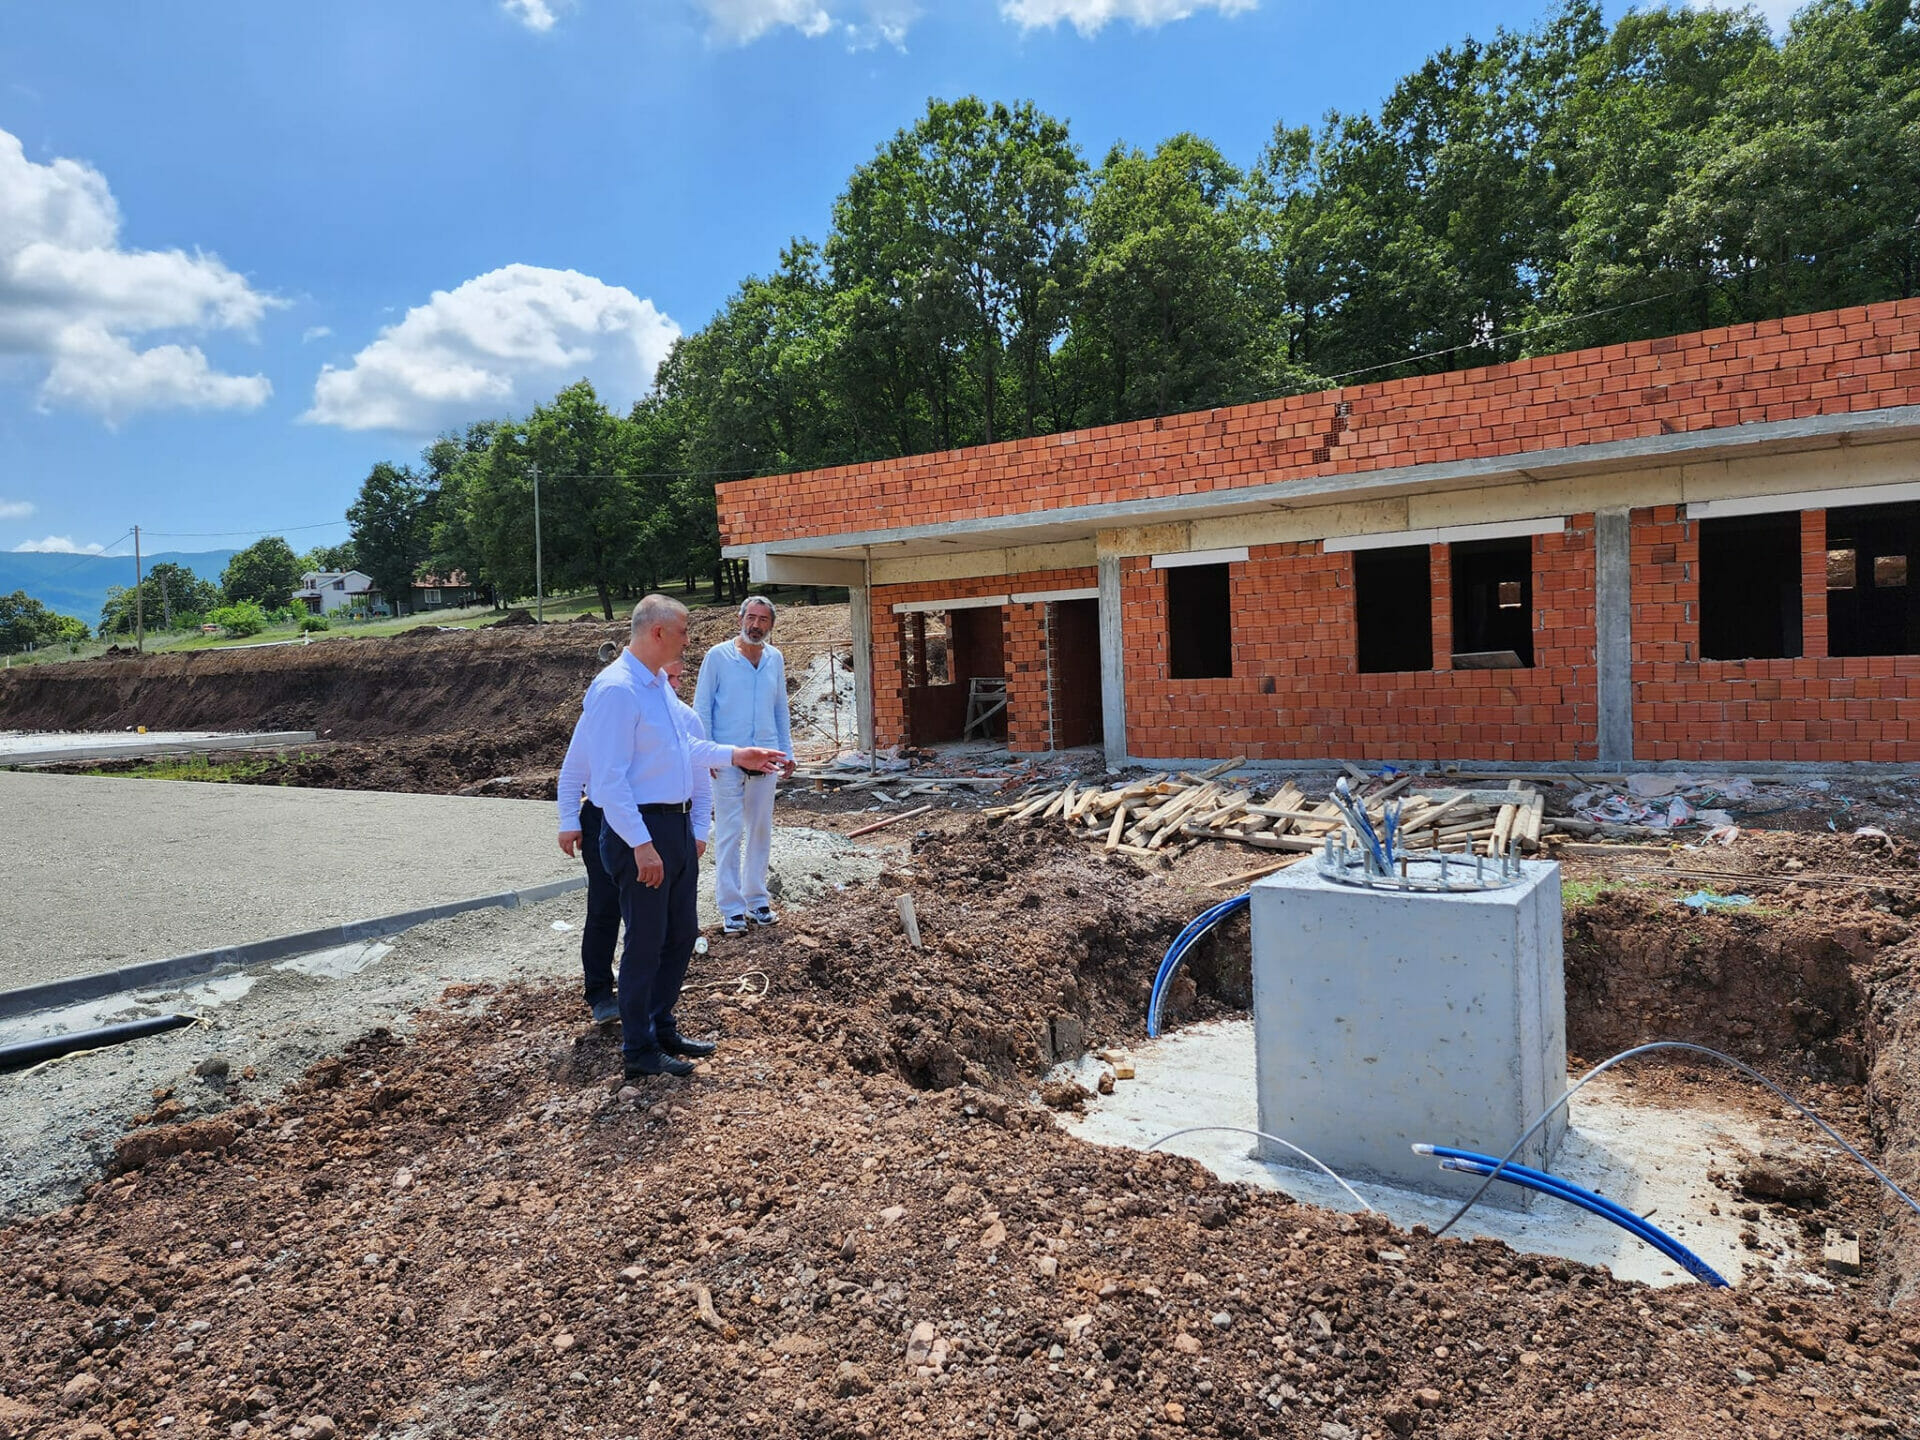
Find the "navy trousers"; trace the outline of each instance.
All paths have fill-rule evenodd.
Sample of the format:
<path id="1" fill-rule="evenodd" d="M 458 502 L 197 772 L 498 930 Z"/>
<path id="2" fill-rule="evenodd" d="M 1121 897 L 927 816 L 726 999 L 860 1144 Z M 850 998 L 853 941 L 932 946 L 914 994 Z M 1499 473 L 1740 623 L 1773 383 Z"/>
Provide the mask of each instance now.
<path id="1" fill-rule="evenodd" d="M 665 870 L 662 884 L 655 888 L 640 884 L 632 850 L 611 825 L 601 825 L 600 847 L 601 861 L 618 886 L 621 915 L 626 931 L 618 978 L 624 1056 L 631 1061 L 657 1047 L 657 1035 L 675 1031 L 674 1013 L 698 933 L 697 893 L 698 863 L 688 814 L 677 808 L 642 807 L 642 814 Z"/>
<path id="2" fill-rule="evenodd" d="M 581 956 L 586 1003 L 590 1006 L 615 998 L 613 963 L 622 917 L 619 888 L 603 860 L 599 846 L 603 825 L 602 812 L 588 800 L 580 808 L 581 848 L 587 874 L 587 913 L 581 937 Z"/>

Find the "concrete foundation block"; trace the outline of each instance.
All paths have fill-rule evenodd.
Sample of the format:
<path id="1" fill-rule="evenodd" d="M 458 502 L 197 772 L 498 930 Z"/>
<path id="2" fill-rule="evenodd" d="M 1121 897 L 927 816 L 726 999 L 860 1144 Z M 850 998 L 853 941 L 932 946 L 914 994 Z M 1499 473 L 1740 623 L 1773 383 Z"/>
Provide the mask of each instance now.
<path id="1" fill-rule="evenodd" d="M 1480 1179 L 1442 1171 L 1431 1158 L 1412 1154 L 1411 1144 L 1429 1141 L 1501 1156 L 1533 1119 L 1566 1090 L 1565 1002 L 1559 866 L 1548 862 L 1524 862 L 1520 882 L 1499 890 L 1443 895 L 1368 890 L 1327 880 L 1313 858 L 1254 884 L 1250 911 L 1260 1129 L 1298 1144 L 1344 1176 L 1464 1197 Z M 1546 1169 L 1566 1128 L 1564 1108 L 1515 1159 Z M 1496 1182 L 1482 1202 L 1528 1209 L 1532 1192 Z M 1264 1159 L 1301 1164 L 1283 1148 L 1260 1141 Z"/>

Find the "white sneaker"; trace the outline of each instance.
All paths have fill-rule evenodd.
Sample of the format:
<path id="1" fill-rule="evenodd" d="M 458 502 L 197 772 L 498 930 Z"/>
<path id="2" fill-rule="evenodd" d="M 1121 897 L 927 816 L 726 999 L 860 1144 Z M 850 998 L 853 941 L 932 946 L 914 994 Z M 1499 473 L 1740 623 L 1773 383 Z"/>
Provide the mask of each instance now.
<path id="1" fill-rule="evenodd" d="M 748 913 L 748 917 L 754 924 L 762 926 L 770 926 L 776 923 L 779 917 L 767 906 L 762 906 Z"/>
<path id="2" fill-rule="evenodd" d="M 723 923 L 723 932 L 728 935 L 745 935 L 748 931 L 748 917 L 743 914 L 726 916 Z"/>

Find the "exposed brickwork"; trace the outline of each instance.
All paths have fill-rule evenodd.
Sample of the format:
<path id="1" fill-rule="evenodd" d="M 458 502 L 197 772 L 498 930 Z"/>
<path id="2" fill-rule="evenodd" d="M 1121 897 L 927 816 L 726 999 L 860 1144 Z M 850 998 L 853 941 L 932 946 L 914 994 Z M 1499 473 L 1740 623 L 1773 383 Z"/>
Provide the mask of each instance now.
<path id="1" fill-rule="evenodd" d="M 1833 658 L 1826 656 L 1825 512 L 1802 513 L 1802 658 L 1703 662 L 1698 649 L 1698 530 L 1680 518 L 1676 506 L 1632 512 L 1635 759 L 1703 761 L 1912 762 L 1920 757 L 1920 656 Z"/>
<path id="2" fill-rule="evenodd" d="M 1011 604 L 1007 611 L 1008 650 L 1007 655 L 1008 702 L 1006 731 L 1009 749 L 1018 752 L 1038 752 L 1050 749 L 1050 697 L 1048 691 L 1049 648 L 1046 632 L 1046 605 L 1042 603 Z"/>
<path id="3" fill-rule="evenodd" d="M 1123 603 L 1129 643 L 1126 660 L 1128 749 L 1142 758 L 1226 757 L 1242 753 L 1263 760 L 1309 759 L 1340 755 L 1418 758 L 1475 757 L 1519 761 L 1593 758 L 1597 749 L 1592 518 L 1579 515 L 1565 533 L 1533 539 L 1536 663 L 1528 670 L 1359 674 L 1351 553 L 1323 554 L 1317 542 L 1256 547 L 1246 563 L 1230 566 L 1235 634 L 1232 679 L 1169 680 L 1166 652 L 1165 574 L 1142 559 L 1122 562 Z M 1449 548 L 1436 545 L 1433 556 L 1433 639 L 1436 664 L 1445 667 L 1451 648 Z"/>
<path id="4" fill-rule="evenodd" d="M 950 600 L 1005 594 L 1086 588 L 1098 583 L 1092 567 L 1004 576 L 892 586 L 874 586 L 870 592 L 870 613 L 874 639 L 873 682 L 876 744 L 886 746 L 907 741 L 908 688 L 907 653 L 902 616 L 892 613 L 896 603 Z M 1047 749 L 1047 703 L 1043 605 L 1007 605 L 1005 613 L 1009 702 L 1007 717 L 1010 746 L 1029 751 Z"/>
<path id="5" fill-rule="evenodd" d="M 1506 456 L 1579 445 L 1920 403 L 1920 298 L 1531 359 L 1511 364 L 1394 381 L 968 449 L 805 473 L 726 482 L 719 487 L 720 525 L 727 543 L 743 544 L 907 526 L 934 518 L 951 521 L 1040 512 L 1065 506 L 1150 499 L 1323 475 L 1348 475 L 1408 465 Z"/>

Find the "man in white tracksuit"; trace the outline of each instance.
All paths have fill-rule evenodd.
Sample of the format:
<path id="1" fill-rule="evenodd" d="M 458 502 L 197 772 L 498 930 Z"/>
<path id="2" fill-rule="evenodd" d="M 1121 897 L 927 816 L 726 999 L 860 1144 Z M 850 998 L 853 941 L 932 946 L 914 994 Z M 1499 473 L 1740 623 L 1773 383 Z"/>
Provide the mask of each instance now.
<path id="1" fill-rule="evenodd" d="M 710 649 L 702 659 L 693 708 L 714 743 L 772 748 L 791 757 L 790 726 L 784 661 L 780 651 L 767 642 L 776 620 L 773 603 L 755 595 L 741 604 L 739 635 Z M 775 924 L 767 883 L 776 776 L 729 767 L 716 774 L 713 789 L 713 834 L 716 863 L 715 899 L 727 934 L 744 934 L 749 923 Z M 795 767 L 789 757 L 782 769 L 789 776 Z"/>

